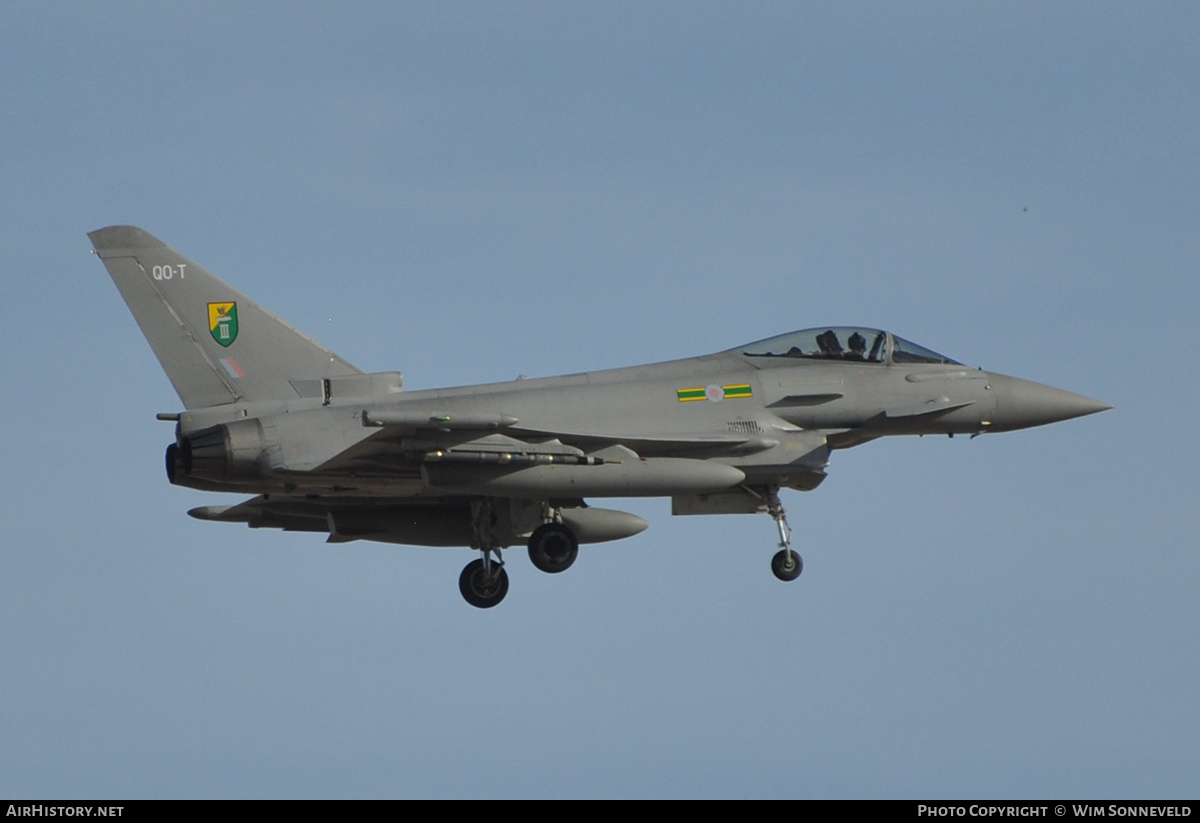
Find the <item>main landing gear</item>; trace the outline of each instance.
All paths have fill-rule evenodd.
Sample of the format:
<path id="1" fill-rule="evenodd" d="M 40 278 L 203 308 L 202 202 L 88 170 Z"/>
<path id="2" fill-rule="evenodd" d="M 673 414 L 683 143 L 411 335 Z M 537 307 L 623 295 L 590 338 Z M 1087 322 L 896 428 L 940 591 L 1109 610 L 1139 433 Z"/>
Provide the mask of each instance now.
<path id="1" fill-rule="evenodd" d="M 482 552 L 481 558 L 467 564 L 460 576 L 459 584 L 461 594 L 469 604 L 478 608 L 490 608 L 500 603 L 507 594 L 509 583 L 501 553 L 497 532 L 499 521 L 493 501 L 487 498 L 471 502 L 472 547 Z"/>
<path id="2" fill-rule="evenodd" d="M 469 604 L 478 608 L 490 608 L 500 603 L 507 594 L 509 583 L 501 553 L 500 542 L 498 535 L 500 521 L 497 515 L 495 502 L 490 497 L 472 502 L 472 548 L 481 551 L 482 557 L 468 564 L 459 577 L 460 592 Z M 573 531 L 562 522 L 557 509 L 544 503 L 541 515 L 543 521 L 533 532 L 528 541 L 529 558 L 535 567 L 546 573 L 560 573 L 572 565 L 578 556 L 578 541 Z"/>
<path id="3" fill-rule="evenodd" d="M 505 518 L 503 528 L 493 498 L 484 498 L 471 503 L 472 547 L 481 552 L 481 557 L 468 564 L 459 577 L 460 592 L 469 604 L 478 608 L 490 608 L 499 604 L 507 594 L 509 582 L 501 552 L 501 537 L 511 541 L 513 527 L 511 521 Z M 574 563 L 578 555 L 578 540 L 571 528 L 564 524 L 556 508 L 543 502 L 540 516 L 542 521 L 533 531 L 528 541 L 528 554 L 534 566 L 544 572 L 554 574 L 563 572 Z M 787 582 L 797 579 L 803 571 L 803 558 L 791 548 L 791 530 L 776 487 L 742 488 L 757 499 L 759 512 L 765 509 L 775 522 L 779 536 L 779 550 L 771 560 L 771 571 L 777 579 Z M 525 529 L 538 521 L 536 508 L 526 522 Z"/>
<path id="4" fill-rule="evenodd" d="M 802 557 L 791 549 L 791 531 L 786 518 L 786 513 L 779 499 L 777 490 L 772 490 L 766 500 L 768 512 L 774 520 L 777 526 L 780 540 L 779 545 L 781 550 L 774 555 L 771 562 L 771 568 L 774 575 L 781 581 L 790 582 L 799 577 L 803 569 Z"/>
<path id="5" fill-rule="evenodd" d="M 500 603 L 508 591 L 509 581 L 500 556 L 500 549 L 483 550 L 483 557 L 467 564 L 460 576 L 459 584 L 462 595 L 469 604 L 478 608 L 490 608 Z M 493 550 L 496 555 L 495 561 L 491 559 L 490 554 Z"/>
<path id="6" fill-rule="evenodd" d="M 528 541 L 528 549 L 530 560 L 536 568 L 547 573 L 560 573 L 570 567 L 578 556 L 578 545 L 576 537 L 571 530 L 560 522 L 546 522 L 535 529 Z"/>

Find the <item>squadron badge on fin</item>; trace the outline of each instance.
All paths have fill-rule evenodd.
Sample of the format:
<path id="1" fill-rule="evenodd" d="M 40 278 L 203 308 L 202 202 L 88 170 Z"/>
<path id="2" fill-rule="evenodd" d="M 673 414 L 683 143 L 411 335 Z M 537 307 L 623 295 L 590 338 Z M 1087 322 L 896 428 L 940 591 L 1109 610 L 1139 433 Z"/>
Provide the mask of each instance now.
<path id="1" fill-rule="evenodd" d="M 239 329 L 236 302 L 226 302 L 224 303 L 208 303 L 209 330 L 214 340 L 223 347 L 229 347 L 237 337 Z"/>

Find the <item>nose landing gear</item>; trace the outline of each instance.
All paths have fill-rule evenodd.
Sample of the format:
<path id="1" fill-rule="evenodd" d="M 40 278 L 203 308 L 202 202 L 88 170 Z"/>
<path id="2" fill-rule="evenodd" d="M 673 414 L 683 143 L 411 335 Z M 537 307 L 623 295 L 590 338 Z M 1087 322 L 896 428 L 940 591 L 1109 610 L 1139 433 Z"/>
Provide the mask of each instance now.
<path id="1" fill-rule="evenodd" d="M 767 498 L 767 510 L 777 525 L 780 540 L 779 545 L 781 550 L 774 555 L 771 562 L 771 568 L 774 575 L 781 581 L 790 582 L 799 577 L 803 569 L 802 557 L 791 549 L 791 530 L 786 518 L 786 512 L 779 499 L 777 490 L 772 490 Z"/>
<path id="2" fill-rule="evenodd" d="M 771 563 L 772 572 L 781 581 L 789 582 L 799 577 L 803 569 L 803 562 L 800 555 L 787 548 L 776 553 L 773 557 Z"/>

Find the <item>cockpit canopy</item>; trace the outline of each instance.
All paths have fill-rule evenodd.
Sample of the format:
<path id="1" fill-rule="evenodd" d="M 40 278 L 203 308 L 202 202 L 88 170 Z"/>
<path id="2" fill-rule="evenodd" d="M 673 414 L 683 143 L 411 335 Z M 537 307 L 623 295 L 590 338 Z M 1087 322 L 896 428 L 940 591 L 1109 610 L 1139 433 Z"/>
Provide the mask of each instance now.
<path id="1" fill-rule="evenodd" d="M 748 344 L 739 348 L 743 355 L 754 358 L 794 358 L 882 363 L 941 363 L 961 365 L 956 361 L 899 337 L 877 329 L 850 327 L 823 327 L 793 332 Z"/>

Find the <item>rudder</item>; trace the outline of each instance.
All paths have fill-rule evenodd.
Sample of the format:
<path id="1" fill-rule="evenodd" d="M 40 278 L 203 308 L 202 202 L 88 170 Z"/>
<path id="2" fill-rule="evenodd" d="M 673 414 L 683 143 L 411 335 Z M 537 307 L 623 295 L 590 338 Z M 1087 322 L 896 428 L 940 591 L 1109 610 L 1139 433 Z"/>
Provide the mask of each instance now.
<path id="1" fill-rule="evenodd" d="M 297 397 L 293 382 L 361 374 L 359 369 L 140 228 L 132 226 L 110 226 L 87 234 L 185 407 L 190 409 L 234 403 Z"/>

